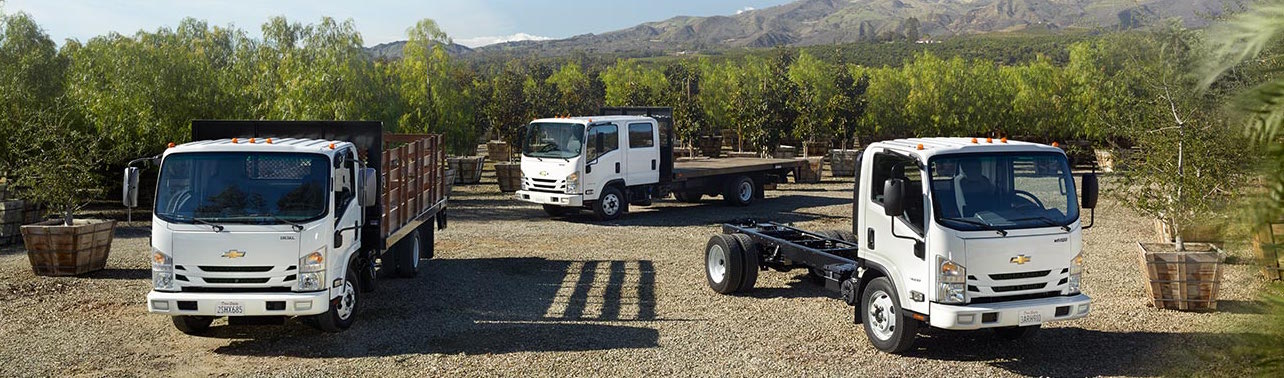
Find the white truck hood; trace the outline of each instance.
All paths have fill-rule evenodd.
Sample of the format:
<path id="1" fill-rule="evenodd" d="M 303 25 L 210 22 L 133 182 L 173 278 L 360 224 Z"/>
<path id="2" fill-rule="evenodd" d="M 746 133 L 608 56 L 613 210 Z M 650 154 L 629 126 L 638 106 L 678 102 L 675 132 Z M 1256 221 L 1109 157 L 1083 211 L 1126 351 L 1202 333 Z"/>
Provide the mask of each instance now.
<path id="1" fill-rule="evenodd" d="M 536 179 L 561 181 L 576 170 L 578 166 L 579 157 L 569 159 L 569 161 L 555 158 L 536 158 L 523 156 L 521 162 L 521 169 L 524 177 Z"/>

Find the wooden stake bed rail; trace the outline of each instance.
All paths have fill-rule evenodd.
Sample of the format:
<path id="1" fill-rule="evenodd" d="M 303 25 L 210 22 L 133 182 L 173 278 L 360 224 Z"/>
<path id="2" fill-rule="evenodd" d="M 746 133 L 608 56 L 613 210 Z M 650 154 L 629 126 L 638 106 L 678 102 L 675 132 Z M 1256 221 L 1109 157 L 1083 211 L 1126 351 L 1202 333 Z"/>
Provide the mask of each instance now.
<path id="1" fill-rule="evenodd" d="M 444 151 L 442 147 L 443 136 L 435 134 L 385 134 L 382 154 L 380 178 L 382 191 L 380 197 L 383 212 L 380 222 L 380 230 L 387 246 L 394 244 L 445 206 L 443 171 Z M 398 147 L 388 148 L 399 143 Z"/>

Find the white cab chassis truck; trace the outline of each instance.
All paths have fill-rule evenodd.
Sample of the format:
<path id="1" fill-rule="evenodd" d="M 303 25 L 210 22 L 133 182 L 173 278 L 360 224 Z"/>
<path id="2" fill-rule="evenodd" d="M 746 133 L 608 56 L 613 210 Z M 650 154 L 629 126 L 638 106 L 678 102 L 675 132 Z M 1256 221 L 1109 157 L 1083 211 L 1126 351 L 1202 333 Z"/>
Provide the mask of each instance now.
<path id="1" fill-rule="evenodd" d="M 723 233 L 710 238 L 705 250 L 707 284 L 717 292 L 727 294 L 752 290 L 760 270 L 806 269 L 855 309 L 854 321 L 862 324 L 871 343 L 880 350 L 899 354 L 911 348 L 921 325 L 953 330 L 993 329 L 1000 337 L 1011 339 L 1030 337 L 1043 323 L 1081 318 L 1090 311 L 1090 298 L 1080 291 L 1084 266 L 1081 231 L 1092 224 L 1083 225 L 1080 209 L 1094 209 L 1099 187 L 1095 174 L 1083 174 L 1081 202 L 1065 153 L 1054 146 L 984 138 L 927 138 L 886 141 L 872 144 L 858 157 L 851 230 L 808 231 L 776 223 L 747 221 L 723 225 Z"/>
<path id="2" fill-rule="evenodd" d="M 655 199 L 666 198 L 671 194 L 681 202 L 699 202 L 703 196 L 722 196 L 725 203 L 735 206 L 747 206 L 764 197 L 764 185 L 786 181 L 788 173 L 795 172 L 802 163 L 798 160 L 745 158 L 675 160 L 673 154 L 672 109 L 661 107 L 626 107 L 622 108 L 602 108 L 602 116 L 536 119 L 523 130 L 521 163 L 522 187 L 515 195 L 518 200 L 540 204 L 550 216 L 559 216 L 581 208 L 591 209 L 599 220 L 613 220 L 628 212 L 629 205 L 648 206 Z"/>
<path id="3" fill-rule="evenodd" d="M 414 277 L 422 260 L 433 256 L 434 229 L 445 227 L 446 200 L 441 182 L 441 135 L 384 135 L 381 122 L 293 121 L 192 121 L 193 142 L 171 147 L 159 156 L 135 160 L 125 172 L 125 205 L 137 206 L 139 163 L 159 166 L 150 240 L 153 290 L 147 295 L 147 311 L 172 317 L 174 325 L 185 334 L 203 334 L 215 318 L 227 317 L 229 324 L 281 324 L 289 317 L 299 317 L 323 331 L 337 332 L 350 328 L 361 305 L 362 293 L 373 290 L 376 276 Z"/>

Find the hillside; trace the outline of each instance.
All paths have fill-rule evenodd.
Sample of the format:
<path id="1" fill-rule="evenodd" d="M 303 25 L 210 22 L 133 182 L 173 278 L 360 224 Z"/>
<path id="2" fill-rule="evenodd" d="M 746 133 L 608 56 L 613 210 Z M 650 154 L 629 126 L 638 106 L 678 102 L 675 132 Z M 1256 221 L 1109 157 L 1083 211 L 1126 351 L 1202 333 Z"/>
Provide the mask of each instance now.
<path id="1" fill-rule="evenodd" d="M 962 35 L 1033 30 L 1090 29 L 1104 27 L 1130 27 L 1145 19 L 1180 17 L 1191 27 L 1205 24 L 1202 15 L 1219 13 L 1223 0 L 800 0 L 791 3 L 729 16 L 697 17 L 682 16 L 600 34 L 587 34 L 559 40 L 513 42 L 476 48 L 478 52 L 507 51 L 517 53 L 536 52 L 547 55 L 558 55 L 577 50 L 615 53 L 701 51 L 733 47 L 801 46 L 902 39 L 939 39 Z"/>
<path id="2" fill-rule="evenodd" d="M 376 59 L 384 58 L 389 59 L 400 59 L 403 54 L 403 48 L 407 41 L 398 41 L 394 42 L 384 43 L 366 48 L 366 52 Z M 446 51 L 452 56 L 462 56 L 475 52 L 470 47 L 452 43 L 446 46 Z"/>

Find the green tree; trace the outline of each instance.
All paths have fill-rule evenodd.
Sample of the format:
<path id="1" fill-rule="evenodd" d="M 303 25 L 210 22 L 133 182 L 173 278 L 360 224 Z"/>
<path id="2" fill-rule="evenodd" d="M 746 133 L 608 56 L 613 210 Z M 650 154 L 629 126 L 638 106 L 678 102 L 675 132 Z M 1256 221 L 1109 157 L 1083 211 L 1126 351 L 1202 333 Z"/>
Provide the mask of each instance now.
<path id="1" fill-rule="evenodd" d="M 592 86 L 592 79 L 585 73 L 580 64 L 573 62 L 568 62 L 562 66 L 545 81 L 556 89 L 556 105 L 553 110 L 557 114 L 587 115 L 593 113 L 597 107 Z"/>
<path id="2" fill-rule="evenodd" d="M 39 114 L 45 112 L 64 95 L 65 74 L 68 64 L 67 56 L 60 54 L 47 34 L 25 12 L 12 15 L 0 14 L 0 130 L 6 137 L 0 139 L 0 176 L 14 168 L 14 164 L 20 156 L 16 154 L 22 140 L 12 137 L 17 129 Z"/>
<path id="3" fill-rule="evenodd" d="M 407 31 L 408 41 L 403 47 L 403 58 L 399 64 L 400 95 L 407 107 L 398 122 L 398 129 L 407 132 L 432 132 L 444 134 L 449 149 L 456 154 L 468 154 L 475 146 L 476 132 L 468 89 L 464 83 L 470 83 L 464 68 L 451 60 L 443 46 L 452 42 L 432 19 L 423 19 Z"/>
<path id="4" fill-rule="evenodd" d="M 674 133 L 690 148 L 705 126 L 705 113 L 700 103 L 702 75 L 698 64 L 690 61 L 683 61 L 669 64 L 666 68 L 664 74 L 670 86 L 666 91 L 670 98 L 669 102 L 674 109 Z"/>
<path id="5" fill-rule="evenodd" d="M 832 136 L 838 131 L 835 127 L 835 110 L 831 102 L 839 101 L 840 89 L 836 82 L 836 68 L 805 51 L 789 66 L 787 77 L 797 92 L 787 100 L 798 115 L 794 120 L 792 135 L 802 140 L 814 142 L 817 136 Z"/>
<path id="6" fill-rule="evenodd" d="M 602 72 L 601 79 L 606 88 L 605 101 L 607 106 L 650 106 L 662 103 L 665 91 L 669 85 L 662 72 L 655 69 L 644 67 L 635 61 L 620 59 L 615 65 Z"/>

